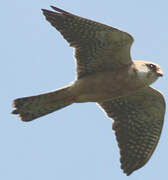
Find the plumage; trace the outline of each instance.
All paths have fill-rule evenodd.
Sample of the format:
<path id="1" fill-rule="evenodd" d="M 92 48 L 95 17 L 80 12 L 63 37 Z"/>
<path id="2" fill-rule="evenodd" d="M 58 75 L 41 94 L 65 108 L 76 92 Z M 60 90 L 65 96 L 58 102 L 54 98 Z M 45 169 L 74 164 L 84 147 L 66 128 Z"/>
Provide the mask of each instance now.
<path id="1" fill-rule="evenodd" d="M 113 124 L 113 130 L 115 130 L 115 134 L 117 139 L 120 150 L 121 157 L 120 162 L 121 160 L 121 167 L 127 175 L 131 174 L 134 170 L 138 169 L 144 165 L 148 161 L 152 154 L 158 142 L 162 128 L 165 110 L 165 102 L 163 96 L 157 91 L 150 87 L 141 90 L 129 96 L 125 97 L 118 98 L 114 100 L 107 101 L 99 104 L 105 111 L 109 117 L 114 119 L 115 121 Z"/>
<path id="2" fill-rule="evenodd" d="M 58 12 L 54 12 L 47 10 L 43 9 L 43 13 L 48 21 L 59 31 L 68 42 L 71 46 L 75 48 L 75 56 L 77 60 L 77 72 L 78 78 L 80 78 L 96 72 L 107 70 L 112 68 L 119 67 L 123 64 L 127 64 L 131 63 L 130 52 L 130 47 L 133 41 L 132 36 L 115 28 L 80 17 L 77 16 L 52 6 L 53 9 Z"/>
<path id="3" fill-rule="evenodd" d="M 75 81 L 66 87 L 47 93 L 29 97 L 19 98 L 15 100 L 13 105 L 15 109 L 12 113 L 14 114 L 18 114 L 23 121 L 30 121 L 72 104 L 74 103 L 89 102 L 97 102 L 100 107 L 105 111 L 108 116 L 114 120 L 113 127 L 120 150 L 121 158 L 121 167 L 126 174 L 129 175 L 134 171 L 142 167 L 149 160 L 157 145 L 162 129 L 165 111 L 165 102 L 161 93 L 149 86 L 163 74 L 160 67 L 152 62 L 146 61 L 132 61 L 130 54 L 130 48 L 133 42 L 133 37 L 127 33 L 106 25 L 77 16 L 55 7 L 51 6 L 56 11 L 54 12 L 46 9 L 42 9 L 44 15 L 51 25 L 57 29 L 75 50 L 75 56 L 77 67 L 77 77 Z"/>

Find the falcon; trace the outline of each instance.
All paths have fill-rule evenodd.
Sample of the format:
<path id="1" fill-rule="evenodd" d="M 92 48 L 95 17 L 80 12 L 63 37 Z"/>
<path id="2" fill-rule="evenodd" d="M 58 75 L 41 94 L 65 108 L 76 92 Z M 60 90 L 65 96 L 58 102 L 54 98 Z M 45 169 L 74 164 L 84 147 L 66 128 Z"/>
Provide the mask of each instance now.
<path id="1" fill-rule="evenodd" d="M 63 37 L 67 40 L 71 47 L 75 48 L 75 55 L 77 76 L 75 81 L 69 85 L 57 90 L 43 94 L 27 97 L 19 98 L 14 101 L 13 105 L 15 109 L 12 113 L 14 114 L 18 114 L 23 121 L 30 121 L 75 103 L 90 102 L 95 102 L 106 112 L 107 116 L 113 119 L 114 121 L 112 128 L 115 132 L 116 137 L 120 151 L 120 157 L 121 167 L 126 174 L 129 175 L 134 171 L 145 165 L 150 158 L 157 145 L 162 129 L 165 111 L 165 102 L 162 94 L 150 86 L 156 80 L 163 75 L 161 68 L 155 63 L 147 61 L 132 61 L 130 54 L 130 48 L 133 42 L 133 37 L 127 33 L 106 25 L 80 17 L 55 7 L 51 6 L 55 11 L 53 11 L 42 9 L 44 15 L 47 21 L 61 33 Z"/>

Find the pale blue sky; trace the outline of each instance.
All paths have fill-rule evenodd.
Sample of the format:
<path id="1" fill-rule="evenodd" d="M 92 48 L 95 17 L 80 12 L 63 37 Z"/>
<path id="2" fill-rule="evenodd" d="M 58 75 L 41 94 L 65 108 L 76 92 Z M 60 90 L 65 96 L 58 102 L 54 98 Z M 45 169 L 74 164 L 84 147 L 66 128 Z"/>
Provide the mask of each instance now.
<path id="1" fill-rule="evenodd" d="M 27 123 L 21 122 L 18 117 L 10 114 L 12 107 L 11 108 L 12 100 L 18 97 L 27 96 L 45 92 L 59 88 L 74 80 L 75 76 L 75 64 L 72 55 L 73 49 L 68 47 L 68 45 L 62 37 L 45 19 L 41 12 L 41 8 L 50 9 L 50 4 L 76 14 L 80 16 L 95 20 L 113 26 L 130 33 L 134 37 L 135 41 L 132 47 L 131 52 L 133 59 L 145 59 L 160 64 L 164 72 L 164 77 L 159 79 L 153 86 L 161 91 L 167 100 L 168 84 L 168 25 L 167 21 L 168 13 L 168 1 L 164 0 L 157 1 L 151 0 L 140 0 L 142 1 L 129 0 L 125 1 L 121 0 L 102 1 L 90 0 L 57 0 L 33 1 L 17 0 L 11 1 L 7 0 L 1 2 L 0 18 L 1 22 L 0 30 L 1 34 L 0 52 L 1 66 L 0 76 L 1 80 L 1 114 L 0 137 L 1 146 L 0 151 L 0 179 L 5 180 L 95 180 L 143 180 L 150 180 L 167 179 L 168 145 L 168 122 L 166 113 L 165 121 L 160 141 L 150 161 L 141 169 L 134 172 L 131 176 L 127 177 L 120 168 L 119 155 L 119 150 L 115 138 L 114 133 L 111 129 L 112 120 L 107 118 L 101 110 L 97 107 L 95 103 L 75 104 L 66 108 L 34 121 Z"/>

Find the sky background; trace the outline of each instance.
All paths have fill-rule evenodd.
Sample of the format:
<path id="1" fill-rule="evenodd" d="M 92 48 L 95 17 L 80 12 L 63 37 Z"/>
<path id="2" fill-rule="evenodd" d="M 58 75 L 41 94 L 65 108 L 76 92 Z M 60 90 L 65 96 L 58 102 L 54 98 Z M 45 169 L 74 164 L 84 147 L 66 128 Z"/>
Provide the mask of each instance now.
<path id="1" fill-rule="evenodd" d="M 168 115 L 165 116 L 165 121 L 160 141 L 153 155 L 150 160 L 145 166 L 128 177 L 120 170 L 119 151 L 114 133 L 111 129 L 112 124 L 112 120 L 106 117 L 102 111 L 93 103 L 75 104 L 66 108 L 31 122 L 25 123 L 19 120 L 17 116 L 11 115 L 13 99 L 20 97 L 34 95 L 59 88 L 66 85 L 75 79 L 75 62 L 72 55 L 73 51 L 62 37 L 45 19 L 41 12 L 41 8 L 50 9 L 50 4 L 75 14 L 113 26 L 130 33 L 134 37 L 135 41 L 131 50 L 132 58 L 139 60 L 143 59 L 150 60 L 159 64 L 162 68 L 165 76 L 152 85 L 164 94 L 166 100 L 168 96 L 168 20 L 168 0 L 162 0 L 158 1 L 152 0 L 140 0 L 142 1 L 129 0 L 125 1 L 121 0 L 116 1 L 76 0 L 35 0 L 17 0 L 11 1 L 7 0 L 1 2 L 0 19 L 1 24 L 0 29 L 1 34 L 0 53 L 1 102 L 0 149 L 0 179 L 5 180 L 57 180 L 103 180 L 101 179 L 110 180 L 150 180 L 167 179 L 168 145 Z"/>

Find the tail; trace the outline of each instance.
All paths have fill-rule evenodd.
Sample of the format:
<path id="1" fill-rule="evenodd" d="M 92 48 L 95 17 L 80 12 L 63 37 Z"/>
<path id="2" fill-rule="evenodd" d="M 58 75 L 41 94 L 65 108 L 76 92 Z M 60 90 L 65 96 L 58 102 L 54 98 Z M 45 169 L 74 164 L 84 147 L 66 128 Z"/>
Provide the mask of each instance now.
<path id="1" fill-rule="evenodd" d="M 25 97 L 16 99 L 13 104 L 14 108 L 17 108 L 11 113 L 14 114 L 19 114 L 21 120 L 26 121 L 30 121 L 47 114 L 52 113 L 52 112 L 67 106 L 73 103 L 73 96 L 70 95 L 69 90 L 68 92 L 69 87 L 64 87 L 66 88 L 61 89 L 51 92 L 45 94 L 41 94 L 36 96 Z"/>

